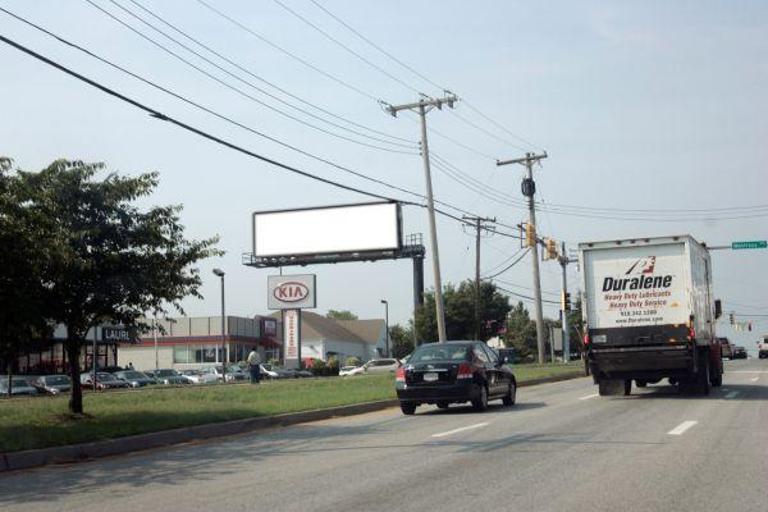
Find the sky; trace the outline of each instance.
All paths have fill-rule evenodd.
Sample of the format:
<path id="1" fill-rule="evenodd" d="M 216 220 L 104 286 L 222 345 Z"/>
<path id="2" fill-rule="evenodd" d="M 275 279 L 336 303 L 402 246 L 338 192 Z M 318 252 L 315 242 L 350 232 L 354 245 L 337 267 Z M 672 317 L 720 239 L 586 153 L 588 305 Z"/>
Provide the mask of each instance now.
<path id="1" fill-rule="evenodd" d="M 446 88 L 460 97 L 454 109 L 432 110 L 427 117 L 430 150 L 439 163 L 432 169 L 435 198 L 512 227 L 528 217 L 519 188 L 524 168 L 494 162 L 545 150 L 549 156 L 536 169 L 539 235 L 562 241 L 572 250 L 580 242 L 686 233 L 711 245 L 768 238 L 768 210 L 765 195 L 768 185 L 768 4 L 762 1 L 527 2 L 276 0 L 219 0 L 214 6 L 237 23 L 227 20 L 197 0 L 100 0 L 42 1 L 0 0 L 0 6 L 184 97 L 295 148 L 301 153 L 217 118 L 114 69 L 0 12 L 1 34 L 130 97 L 256 153 L 342 183 L 399 199 L 422 200 L 365 180 L 309 157 L 308 153 L 373 178 L 422 194 L 426 183 L 418 150 L 419 124 L 415 114 L 388 115 L 379 101 L 394 105 L 417 101 L 419 92 L 438 98 Z M 131 174 L 159 171 L 161 184 L 145 204 L 182 204 L 187 235 L 198 239 L 218 235 L 226 256 L 200 262 L 204 299 L 183 302 L 188 315 L 214 315 L 219 313 L 219 284 L 211 269 L 226 270 L 228 314 L 266 314 L 266 278 L 276 270 L 247 268 L 241 262 L 251 243 L 250 214 L 254 211 L 364 202 L 369 198 L 301 177 L 188 133 L 71 78 L 5 44 L 0 44 L 0 151 L 26 170 L 40 169 L 58 157 L 105 162 L 110 171 Z M 407 322 L 413 308 L 410 260 L 287 268 L 284 272 L 317 273 L 319 312 L 346 308 L 364 318 L 383 317 L 381 298 L 389 301 L 391 322 Z M 740 321 L 753 320 L 753 332 L 736 332 L 723 321 L 717 331 L 752 350 L 759 335 L 768 331 L 768 315 L 768 251 L 713 251 L 714 293 Z M 437 223 L 443 283 L 455 283 L 474 277 L 474 235 L 455 221 L 441 216 Z M 519 239 L 493 234 L 482 239 L 482 275 L 493 275 L 520 247 Z M 532 295 L 530 256 L 500 276 L 498 284 L 525 296 Z M 555 262 L 542 262 L 544 299 L 558 301 L 561 271 Z M 425 209 L 403 207 L 404 234 L 429 232 Z M 137 14 L 205 57 L 199 58 L 130 15 Z M 570 290 L 582 288 L 577 267 L 568 265 Z M 162 19 L 219 54 L 212 54 L 161 23 Z M 146 35 L 146 39 L 113 20 L 97 6 Z M 153 40 L 185 59 L 184 63 L 155 45 Z M 557 305 L 547 303 L 544 314 L 555 317 Z M 433 277 L 428 258 L 425 275 L 428 288 Z"/>

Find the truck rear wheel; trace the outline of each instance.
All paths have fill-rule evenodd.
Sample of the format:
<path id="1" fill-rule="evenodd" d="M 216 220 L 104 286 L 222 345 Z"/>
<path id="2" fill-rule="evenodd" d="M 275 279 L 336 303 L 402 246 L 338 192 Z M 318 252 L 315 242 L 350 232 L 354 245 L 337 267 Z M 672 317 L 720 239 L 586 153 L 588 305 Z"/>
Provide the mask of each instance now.
<path id="1" fill-rule="evenodd" d="M 624 395 L 628 397 L 631 393 L 632 384 L 632 380 L 628 379 L 624 381 Z"/>
<path id="2" fill-rule="evenodd" d="M 698 372 L 696 376 L 696 390 L 697 394 L 708 395 L 710 391 L 710 374 L 711 370 L 709 356 L 707 352 L 703 351 L 699 353 L 699 359 Z"/>
<path id="3" fill-rule="evenodd" d="M 621 395 L 624 391 L 624 381 L 619 379 L 602 379 L 598 381 L 599 396 L 616 396 Z"/>

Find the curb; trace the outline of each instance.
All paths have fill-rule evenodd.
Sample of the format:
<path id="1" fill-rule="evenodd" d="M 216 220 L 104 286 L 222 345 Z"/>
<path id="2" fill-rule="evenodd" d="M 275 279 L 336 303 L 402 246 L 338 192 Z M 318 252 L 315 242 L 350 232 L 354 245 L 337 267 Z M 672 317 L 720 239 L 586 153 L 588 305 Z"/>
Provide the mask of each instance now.
<path id="1" fill-rule="evenodd" d="M 91 459 L 134 452 L 202 440 L 236 435 L 273 427 L 288 426 L 296 424 L 367 413 L 398 406 L 398 399 L 380 401 L 272 416 L 256 417 L 219 423 L 207 424 L 149 433 L 87 443 L 6 453 L 0 453 L 0 473 L 54 464 L 79 462 Z M 584 375 L 566 375 L 532 380 L 520 383 L 519 387 L 524 387 L 578 378 Z"/>

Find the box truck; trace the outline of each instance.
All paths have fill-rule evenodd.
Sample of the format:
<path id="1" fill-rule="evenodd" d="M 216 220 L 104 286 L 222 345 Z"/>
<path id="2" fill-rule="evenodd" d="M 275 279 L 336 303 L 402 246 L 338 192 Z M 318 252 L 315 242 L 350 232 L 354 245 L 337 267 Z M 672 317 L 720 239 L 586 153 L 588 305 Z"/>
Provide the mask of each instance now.
<path id="1" fill-rule="evenodd" d="M 720 301 L 712 300 L 710 255 L 706 247 L 688 235 L 675 236 L 583 243 L 579 244 L 579 259 L 583 282 L 582 310 L 584 322 L 584 342 L 589 368 L 601 395 L 630 394 L 633 380 L 639 388 L 666 378 L 682 390 L 707 395 L 711 386 L 721 386 L 723 367 L 720 346 L 715 336 L 715 322 L 721 313 Z"/>

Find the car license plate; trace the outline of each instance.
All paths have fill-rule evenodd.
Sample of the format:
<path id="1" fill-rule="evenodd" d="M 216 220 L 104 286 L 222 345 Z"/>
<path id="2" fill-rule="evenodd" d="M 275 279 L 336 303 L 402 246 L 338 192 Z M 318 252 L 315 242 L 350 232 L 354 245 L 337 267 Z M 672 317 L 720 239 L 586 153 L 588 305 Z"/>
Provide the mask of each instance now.
<path id="1" fill-rule="evenodd" d="M 438 374 L 436 373 L 425 373 L 422 379 L 426 382 L 434 382 L 438 380 Z"/>

